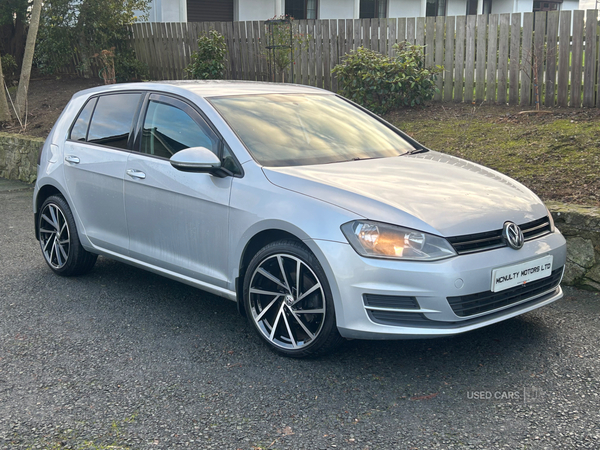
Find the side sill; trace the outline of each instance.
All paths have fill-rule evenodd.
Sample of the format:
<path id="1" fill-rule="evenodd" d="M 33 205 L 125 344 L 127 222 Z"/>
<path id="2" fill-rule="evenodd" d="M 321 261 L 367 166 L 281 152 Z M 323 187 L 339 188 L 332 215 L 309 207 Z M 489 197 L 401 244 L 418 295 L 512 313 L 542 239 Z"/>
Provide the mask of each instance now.
<path id="1" fill-rule="evenodd" d="M 152 272 L 197 288 L 210 293 L 227 299 L 232 301 L 237 302 L 236 292 L 217 286 L 171 271 L 140 261 L 136 259 L 113 252 L 100 247 L 93 247 L 93 252 L 103 256 Z"/>

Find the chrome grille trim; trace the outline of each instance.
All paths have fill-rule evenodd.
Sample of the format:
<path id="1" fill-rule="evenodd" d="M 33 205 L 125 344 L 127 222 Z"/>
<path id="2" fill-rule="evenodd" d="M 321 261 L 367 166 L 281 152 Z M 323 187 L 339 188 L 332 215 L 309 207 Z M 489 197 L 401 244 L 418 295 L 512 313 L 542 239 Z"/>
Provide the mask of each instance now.
<path id="1" fill-rule="evenodd" d="M 502 229 L 492 231 L 467 235 L 457 236 L 447 238 L 447 239 L 459 255 L 486 251 L 507 246 L 502 237 Z M 524 235 L 526 241 L 530 241 L 541 237 L 551 233 L 551 227 L 549 218 L 547 216 L 540 219 L 520 225 L 519 225 Z"/>

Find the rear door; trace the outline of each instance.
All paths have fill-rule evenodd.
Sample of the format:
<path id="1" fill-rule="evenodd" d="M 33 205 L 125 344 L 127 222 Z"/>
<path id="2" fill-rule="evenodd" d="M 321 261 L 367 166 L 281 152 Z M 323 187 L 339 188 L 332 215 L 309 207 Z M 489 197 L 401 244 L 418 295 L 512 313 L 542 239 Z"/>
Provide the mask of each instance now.
<path id="1" fill-rule="evenodd" d="M 132 129 L 141 104 L 142 94 L 133 92 L 110 94 L 91 98 L 83 108 L 72 128 L 64 148 L 64 171 L 67 188 L 76 213 L 84 227 L 83 233 L 87 235 L 93 245 L 108 250 L 122 254 L 128 254 L 128 237 L 123 196 L 123 180 L 131 143 Z"/>
<path id="2" fill-rule="evenodd" d="M 204 146 L 220 156 L 222 151 L 222 141 L 198 112 L 185 102 L 165 95 L 153 94 L 148 99 L 144 115 L 140 121 L 143 125 L 136 152 L 131 153 L 127 162 L 124 191 L 126 217 L 130 240 L 130 256 L 152 265 L 222 287 L 227 287 L 228 208 L 232 177 L 219 178 L 206 173 L 181 172 L 170 165 L 169 158 L 178 151 L 191 147 Z"/>

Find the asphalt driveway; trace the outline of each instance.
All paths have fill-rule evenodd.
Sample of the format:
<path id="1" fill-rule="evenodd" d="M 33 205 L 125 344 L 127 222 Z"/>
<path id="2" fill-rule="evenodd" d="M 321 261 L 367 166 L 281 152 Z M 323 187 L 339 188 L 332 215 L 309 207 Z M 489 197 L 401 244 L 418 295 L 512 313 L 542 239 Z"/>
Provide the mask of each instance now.
<path id="1" fill-rule="evenodd" d="M 92 273 L 78 278 L 58 278 L 46 267 L 33 235 L 30 186 L 0 180 L 0 449 L 268 449 L 311 449 L 548 448 L 600 448 L 600 295 L 567 288 L 565 298 L 545 309 L 452 339 L 387 342 L 350 341 L 335 355 L 315 360 L 290 360 L 275 355 L 259 342 L 249 325 L 237 314 L 235 304 L 178 283 L 101 257 Z"/>

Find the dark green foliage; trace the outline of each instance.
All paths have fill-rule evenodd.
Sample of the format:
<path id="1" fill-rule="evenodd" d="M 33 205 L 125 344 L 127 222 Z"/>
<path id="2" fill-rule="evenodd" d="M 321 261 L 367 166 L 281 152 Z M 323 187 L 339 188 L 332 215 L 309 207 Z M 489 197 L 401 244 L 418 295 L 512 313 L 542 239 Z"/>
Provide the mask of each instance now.
<path id="1" fill-rule="evenodd" d="M 117 84 L 118 83 L 133 81 L 139 81 L 148 79 L 149 75 L 148 66 L 144 63 L 135 58 L 133 51 L 115 52 L 115 71 Z"/>
<path id="2" fill-rule="evenodd" d="M 0 57 L 3 75 L 6 85 L 10 86 L 18 80 L 18 66 L 14 57 L 9 54 L 5 54 Z M 4 88 L 2 85 L 0 88 Z"/>
<path id="3" fill-rule="evenodd" d="M 227 52 L 227 47 L 224 36 L 212 29 L 207 36 L 200 36 L 198 40 L 198 50 L 191 55 L 191 62 L 186 69 L 191 79 L 222 79 L 225 69 L 225 59 Z"/>
<path id="4" fill-rule="evenodd" d="M 395 57 L 389 57 L 368 49 L 361 47 L 345 56 L 342 63 L 336 66 L 331 72 L 338 77 L 339 89 L 340 94 L 376 113 L 382 114 L 396 108 L 406 106 L 413 107 L 433 98 L 436 91 L 435 83 L 436 75 L 443 69 L 439 66 L 431 68 L 425 68 L 422 47 L 409 44 L 405 42 L 394 46 L 396 53 Z"/>
<path id="5" fill-rule="evenodd" d="M 80 70 L 87 76 L 97 76 L 91 70 L 93 55 L 112 48 L 116 48 L 115 67 L 119 64 L 120 56 L 126 61 L 134 57 L 129 45 L 130 34 L 127 27 L 136 20 L 135 11 L 147 11 L 149 0 L 54 0 L 45 3 L 41 18 L 36 47 L 36 64 L 43 73 L 53 73 L 73 60 L 76 54 L 80 62 Z"/>

